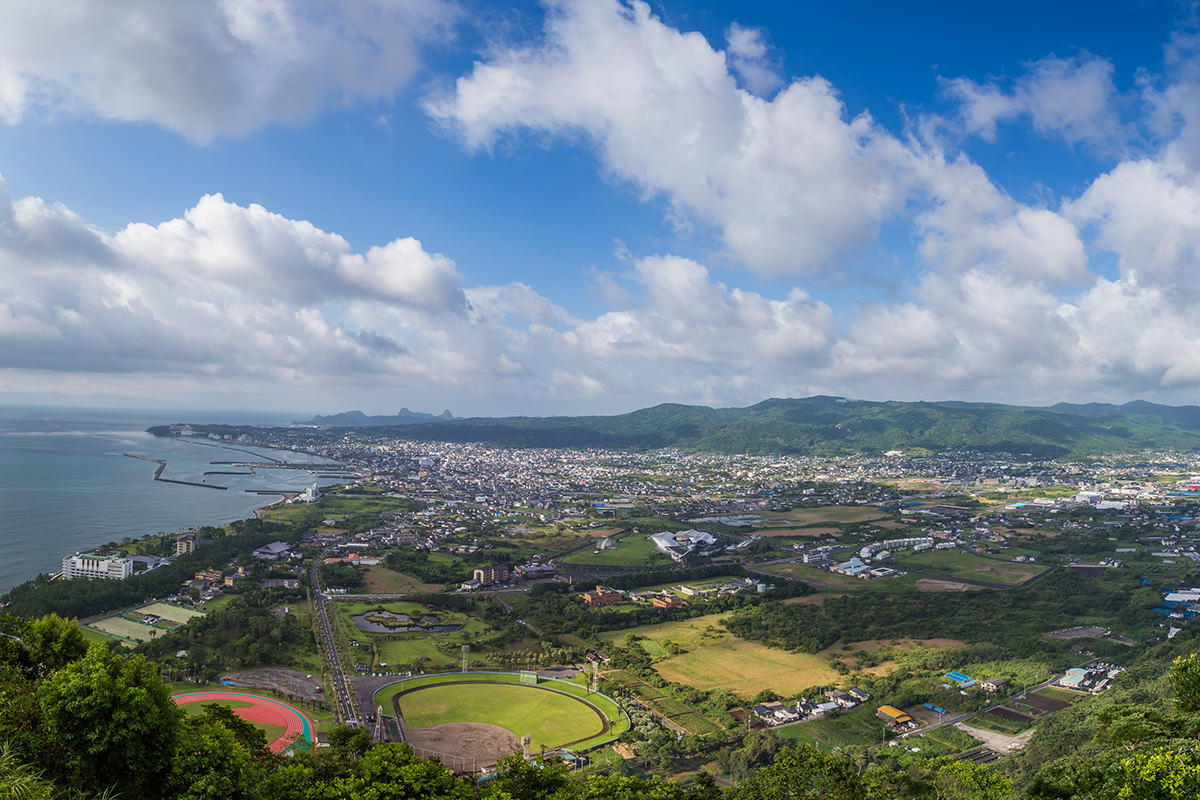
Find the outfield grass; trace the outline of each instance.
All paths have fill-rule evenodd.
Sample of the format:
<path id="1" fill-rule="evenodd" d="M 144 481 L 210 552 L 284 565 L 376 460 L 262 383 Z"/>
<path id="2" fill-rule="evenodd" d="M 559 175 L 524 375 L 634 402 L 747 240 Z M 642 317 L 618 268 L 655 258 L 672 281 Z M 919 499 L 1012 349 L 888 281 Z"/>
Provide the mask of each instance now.
<path id="1" fill-rule="evenodd" d="M 618 566 L 635 566 L 669 562 L 669 558 L 658 551 L 648 535 L 630 533 L 612 540 L 607 548 L 598 552 L 589 547 L 561 559 L 565 563 L 575 563 Z"/>
<path id="2" fill-rule="evenodd" d="M 783 695 L 790 695 L 815 685 L 832 683 L 840 678 L 823 656 L 789 652 L 735 637 L 720 625 L 720 615 L 713 615 L 607 633 L 601 636 L 611 641 L 621 641 L 628 632 L 643 638 L 638 642 L 655 660 L 654 669 L 665 679 L 704 690 L 716 688 L 724 689 L 744 698 L 750 698 L 763 689 L 771 689 Z M 663 642 L 673 642 L 687 652 L 672 657 Z"/>
<path id="3" fill-rule="evenodd" d="M 1019 563 L 983 557 L 960 550 L 936 550 L 917 553 L 905 553 L 893 559 L 895 568 L 909 568 L 964 580 L 971 580 L 1011 585 L 1020 584 L 1045 571 L 1047 565 Z"/>
<path id="4" fill-rule="evenodd" d="M 602 732 L 603 724 L 593 711 L 569 696 L 518 685 L 474 684 L 463 683 L 434 686 L 402 695 L 400 702 L 407 726 L 421 728 L 453 722 L 475 722 L 493 724 L 505 728 L 518 737 L 531 736 L 531 749 L 553 748 L 578 740 L 597 736 Z"/>
<path id="5" fill-rule="evenodd" d="M 486 691 L 474 709 L 464 709 L 463 714 L 484 713 L 485 719 L 463 716 L 442 721 L 474 721 L 500 725 L 520 736 L 535 734 L 531 731 L 517 730 L 498 720 L 508 719 L 510 714 L 518 717 L 515 724 L 525 724 L 518 718 L 524 713 L 519 709 L 496 709 L 494 700 L 486 692 L 501 691 L 506 700 L 513 699 L 517 704 L 528 703 L 530 698 L 543 702 L 539 698 L 544 695 L 571 703 L 572 714 L 593 726 L 597 734 L 572 746 L 575 750 L 585 750 L 611 741 L 628 730 L 629 724 L 628 718 L 613 701 L 606 697 L 588 692 L 585 686 L 578 682 L 558 680 L 543 680 L 539 685 L 578 697 L 599 708 L 608 718 L 612 727 L 608 733 L 600 733 L 599 721 L 594 711 L 563 695 L 521 685 L 519 675 L 512 673 L 473 672 L 432 674 L 402 680 L 379 689 L 374 696 L 375 703 L 381 707 L 385 716 L 394 716 L 392 700 L 397 694 L 411 689 L 449 684 L 451 689 L 461 689 L 473 686 Z M 428 689 L 423 688 L 418 692 L 402 697 L 401 704 L 409 727 L 419 727 L 412 720 L 409 709 L 412 697 L 420 698 Z M 486 681 L 489 685 L 470 683 L 458 688 L 451 684 L 462 681 Z M 513 694 L 509 689 L 520 691 L 524 689 L 525 694 Z M 422 726 L 441 723 L 423 721 Z M 586 736 L 589 729 L 585 728 L 582 736 Z M 535 735 L 534 744 L 540 747 Z M 546 708 L 555 708 L 561 706 L 551 705 Z"/>

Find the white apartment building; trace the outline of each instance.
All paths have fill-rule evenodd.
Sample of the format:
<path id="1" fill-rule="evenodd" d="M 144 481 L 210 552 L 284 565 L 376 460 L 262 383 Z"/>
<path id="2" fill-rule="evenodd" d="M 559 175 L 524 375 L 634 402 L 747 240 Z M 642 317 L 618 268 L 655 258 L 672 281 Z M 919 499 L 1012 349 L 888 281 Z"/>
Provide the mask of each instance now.
<path id="1" fill-rule="evenodd" d="M 121 556 L 102 556 L 88 552 L 80 552 L 64 558 L 62 564 L 62 574 L 64 579 L 81 578 L 98 578 L 120 580 L 131 577 L 133 569 L 133 562 Z"/>

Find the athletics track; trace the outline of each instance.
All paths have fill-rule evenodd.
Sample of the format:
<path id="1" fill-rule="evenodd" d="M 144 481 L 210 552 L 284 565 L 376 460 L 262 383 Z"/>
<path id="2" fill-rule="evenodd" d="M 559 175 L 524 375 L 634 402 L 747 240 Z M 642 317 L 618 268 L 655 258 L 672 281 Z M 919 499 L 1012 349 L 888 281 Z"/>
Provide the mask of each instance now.
<path id="1" fill-rule="evenodd" d="M 189 693 L 173 696 L 172 700 L 178 705 L 200 702 L 221 702 L 226 701 L 251 703 L 250 707 L 239 707 L 231 709 L 235 715 L 251 722 L 258 722 L 282 726 L 286 729 L 281 736 L 268 744 L 268 749 L 275 753 L 281 753 L 302 737 L 312 744 L 315 729 L 310 720 L 302 713 L 291 706 L 276 700 L 258 695 L 220 691 Z"/>

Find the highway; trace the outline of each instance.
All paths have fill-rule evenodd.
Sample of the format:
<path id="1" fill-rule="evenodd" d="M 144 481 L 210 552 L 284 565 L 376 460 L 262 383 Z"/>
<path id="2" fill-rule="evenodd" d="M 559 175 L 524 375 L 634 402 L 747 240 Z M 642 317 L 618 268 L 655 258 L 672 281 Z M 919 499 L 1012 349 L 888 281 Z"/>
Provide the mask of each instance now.
<path id="1" fill-rule="evenodd" d="M 327 599 L 323 592 L 320 581 L 320 566 L 328 550 L 328 548 L 315 557 L 312 568 L 313 601 L 317 615 L 323 652 L 329 667 L 333 685 L 335 706 L 339 720 L 351 727 L 357 727 L 361 724 L 354 693 L 347 679 L 329 620 L 326 605 Z"/>

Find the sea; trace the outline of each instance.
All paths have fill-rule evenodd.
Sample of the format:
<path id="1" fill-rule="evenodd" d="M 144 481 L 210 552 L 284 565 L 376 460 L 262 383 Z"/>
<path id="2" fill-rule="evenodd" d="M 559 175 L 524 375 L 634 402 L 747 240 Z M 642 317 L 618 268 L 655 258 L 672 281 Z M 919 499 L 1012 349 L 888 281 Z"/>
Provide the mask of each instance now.
<path id="1" fill-rule="evenodd" d="M 336 463 L 306 454 L 200 439 L 155 437 L 146 432 L 147 427 L 181 421 L 238 424 L 286 424 L 289 420 L 271 416 L 214 412 L 168 412 L 0 406 L 0 594 L 40 573 L 57 573 L 64 556 L 114 541 L 158 533 L 174 533 L 251 517 L 255 509 L 279 500 L 278 496 L 246 493 L 247 489 L 302 489 L 316 482 L 326 485 L 337 481 L 321 480 L 304 470 L 262 469 L 250 475 L 210 475 L 207 482 L 228 487 L 225 491 L 153 480 L 157 464 L 142 459 L 167 461 L 162 478 L 202 482 L 204 471 L 245 471 L 244 467 L 211 464 L 215 461 L 278 461 L 306 463 Z"/>

